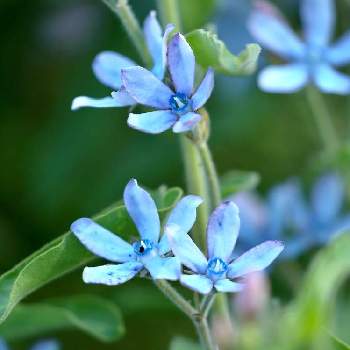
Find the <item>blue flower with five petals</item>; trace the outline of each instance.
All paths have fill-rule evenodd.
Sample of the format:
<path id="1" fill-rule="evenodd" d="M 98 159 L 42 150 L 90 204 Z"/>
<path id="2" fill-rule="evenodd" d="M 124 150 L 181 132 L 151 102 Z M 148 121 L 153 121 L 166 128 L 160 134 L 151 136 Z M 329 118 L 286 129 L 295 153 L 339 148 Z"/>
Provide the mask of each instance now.
<path id="1" fill-rule="evenodd" d="M 261 89 L 268 92 L 286 93 L 295 92 L 307 84 L 312 83 L 325 93 L 344 94 L 350 93 L 350 78 L 332 68 L 350 63 L 350 31 L 346 32 L 335 44 L 329 44 L 334 32 L 335 16 L 334 0 L 301 0 L 301 18 L 304 29 L 304 43 L 296 36 L 275 7 L 266 1 L 258 0 L 249 21 L 248 26 L 252 34 L 260 44 L 283 58 L 290 63 L 283 65 L 266 67 L 258 76 L 258 84 Z"/>
<path id="2" fill-rule="evenodd" d="M 214 72 L 210 67 L 198 87 L 194 92 L 195 58 L 192 49 L 183 36 L 178 32 L 171 40 L 168 45 L 167 54 L 167 60 L 173 87 L 172 88 L 163 83 L 158 77 L 151 72 L 141 67 L 133 67 L 122 69 L 122 81 L 126 91 L 137 103 L 157 109 L 156 111 L 139 114 L 130 113 L 128 120 L 129 126 L 141 131 L 154 134 L 160 133 L 170 128 L 176 133 L 186 132 L 192 129 L 201 119 L 201 115 L 195 112 L 204 105 L 210 96 L 212 92 L 214 84 Z"/>
<path id="3" fill-rule="evenodd" d="M 166 225 L 165 230 L 172 250 L 174 254 L 193 274 L 182 274 L 180 277 L 181 284 L 195 291 L 203 294 L 207 294 L 211 292 L 213 288 L 220 292 L 237 292 L 242 290 L 243 284 L 231 280 L 246 276 L 250 273 L 263 270 L 273 262 L 282 251 L 284 247 L 282 243 L 278 241 L 267 241 L 249 250 L 236 259 L 233 259 L 233 252 L 238 235 L 240 224 L 239 211 L 237 206 L 231 200 L 223 203 L 215 209 L 209 219 L 207 230 L 207 245 L 208 259 L 198 248 L 187 233 L 189 228 L 172 223 Z"/>
<path id="4" fill-rule="evenodd" d="M 47 340 L 43 340 L 38 342 L 31 347 L 30 350 L 59 350 L 60 347 L 58 342 L 54 340 L 49 339 Z M 4 340 L 0 338 L 0 350 L 9 350 L 9 348 Z"/>
<path id="5" fill-rule="evenodd" d="M 83 282 L 110 285 L 118 285 L 131 279 L 144 268 L 148 271 L 153 279 L 161 279 L 176 280 L 180 277 L 181 266 L 179 260 L 175 257 L 164 257 L 170 250 L 166 235 L 160 236 L 160 221 L 155 203 L 149 194 L 137 184 L 136 180 L 132 179 L 127 185 L 124 192 L 124 203 L 141 236 L 139 241 L 130 244 L 90 219 L 84 218 L 79 219 L 71 225 L 71 230 L 84 246 L 96 255 L 118 264 L 111 264 L 95 267 L 85 267 L 83 274 Z M 196 217 L 196 207 L 201 203 L 201 199 L 196 196 L 189 195 L 180 200 L 168 217 L 167 224 L 193 225 Z"/>
<path id="6" fill-rule="evenodd" d="M 137 65 L 134 61 L 118 53 L 111 51 L 105 51 L 98 54 L 95 58 L 92 66 L 94 74 L 101 83 L 113 89 L 119 91 L 113 93 L 113 97 L 110 96 L 99 99 L 83 96 L 76 97 L 72 103 L 72 111 L 83 107 L 94 107 L 98 108 L 131 106 L 136 104 L 135 100 L 130 96 L 126 92 L 122 85 L 121 78 L 121 69 Z M 167 24 L 164 34 L 157 20 L 155 10 L 151 12 L 144 22 L 144 28 L 143 26 L 145 40 L 153 61 L 153 66 L 152 71 L 161 81 L 164 77 L 166 65 L 166 58 L 167 40 L 170 33 L 175 27 L 171 24 Z"/>

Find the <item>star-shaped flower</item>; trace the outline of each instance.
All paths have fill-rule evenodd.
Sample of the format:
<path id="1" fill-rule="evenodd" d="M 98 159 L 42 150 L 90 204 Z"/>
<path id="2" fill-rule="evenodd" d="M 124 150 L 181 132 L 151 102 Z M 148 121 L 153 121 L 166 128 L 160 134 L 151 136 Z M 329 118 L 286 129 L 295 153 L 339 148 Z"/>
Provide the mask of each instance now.
<path id="1" fill-rule="evenodd" d="M 304 29 L 304 43 L 296 36 L 275 7 L 266 1 L 258 0 L 250 18 L 248 25 L 251 33 L 261 45 L 278 55 L 289 63 L 284 65 L 274 65 L 263 69 L 258 78 L 258 84 L 261 89 L 268 92 L 286 93 L 295 92 L 310 83 L 314 84 L 322 91 L 326 93 L 345 94 L 350 93 L 350 78 L 332 68 L 350 63 L 350 30 L 333 44 L 329 44 L 334 32 L 335 16 L 334 0 L 301 0 L 301 18 Z"/>
<path id="2" fill-rule="evenodd" d="M 167 238 L 164 234 L 160 239 L 160 221 L 155 203 L 149 194 L 137 184 L 136 180 L 132 179 L 127 185 L 124 192 L 124 202 L 127 210 L 135 224 L 140 234 L 140 240 L 130 244 L 90 219 L 84 218 L 79 219 L 71 225 L 71 230 L 84 246 L 96 255 L 112 262 L 111 264 L 95 267 L 85 267 L 83 274 L 83 282 L 90 283 L 112 285 L 117 285 L 128 281 L 143 269 L 147 269 L 153 279 L 162 279 L 175 280 L 179 278 L 181 268 L 179 260 L 175 257 L 164 257 L 170 250 Z M 189 195 L 180 200 L 167 219 L 167 223 L 179 225 L 186 228 L 194 223 L 196 216 L 196 207 L 201 203 L 201 199 L 196 196 Z"/>
<path id="3" fill-rule="evenodd" d="M 168 54 L 168 65 L 172 81 L 173 87 L 167 86 L 151 72 L 141 67 L 134 67 L 122 69 L 122 82 L 128 94 L 134 98 L 137 103 L 158 109 L 155 111 L 139 114 L 129 114 L 128 123 L 131 127 L 141 131 L 154 134 L 162 132 L 170 128 L 176 133 L 185 132 L 190 130 L 201 120 L 201 115 L 195 112 L 204 105 L 210 96 L 212 92 L 214 84 L 214 75 L 213 71 L 210 67 L 198 88 L 194 92 L 195 58 L 193 52 L 190 46 L 182 35 L 177 33 L 172 39 L 168 45 L 167 56 Z"/>
<path id="4" fill-rule="evenodd" d="M 170 224 L 166 225 L 165 231 L 168 237 L 173 254 L 194 274 L 182 274 L 179 281 L 185 286 L 195 291 L 203 294 L 207 294 L 211 292 L 213 288 L 220 292 L 237 292 L 242 290 L 243 284 L 231 280 L 246 276 L 250 273 L 263 270 L 272 263 L 282 251 L 284 247 L 282 243 L 278 241 L 267 241 L 249 250 L 236 259 L 232 258 L 234 249 L 238 235 L 240 225 L 239 212 L 238 208 L 232 201 L 228 201 L 221 204 L 212 214 L 209 219 L 207 230 L 207 245 L 208 259 L 198 248 L 187 233 L 182 227 L 175 224 Z"/>
<path id="5" fill-rule="evenodd" d="M 137 66 L 136 62 L 116 52 L 110 51 L 105 51 L 98 54 L 95 58 L 92 66 L 94 74 L 101 83 L 113 89 L 119 91 L 113 93 L 113 98 L 109 96 L 99 99 L 83 96 L 76 97 L 72 103 L 72 111 L 83 107 L 94 107 L 98 108 L 113 107 L 121 107 L 134 105 L 136 103 L 134 99 L 127 94 L 121 83 L 121 70 L 126 67 Z M 161 81 L 164 77 L 166 65 L 166 58 L 167 40 L 170 33 L 175 27 L 171 24 L 167 24 L 164 34 L 157 20 L 155 10 L 151 12 L 144 22 L 144 35 L 147 46 L 153 61 L 153 66 L 152 71 Z"/>

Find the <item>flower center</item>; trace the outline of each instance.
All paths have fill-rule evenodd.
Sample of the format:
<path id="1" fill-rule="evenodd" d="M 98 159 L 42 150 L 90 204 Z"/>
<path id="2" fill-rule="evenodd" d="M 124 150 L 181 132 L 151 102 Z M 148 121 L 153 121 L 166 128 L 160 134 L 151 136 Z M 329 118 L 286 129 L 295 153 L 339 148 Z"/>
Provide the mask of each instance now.
<path id="1" fill-rule="evenodd" d="M 324 49 L 320 47 L 313 45 L 315 46 L 310 46 L 306 52 L 306 60 L 308 64 L 312 66 L 321 62 L 324 58 Z"/>
<path id="2" fill-rule="evenodd" d="M 134 251 L 135 252 L 137 256 L 144 256 L 151 252 L 152 251 L 154 247 L 154 245 L 152 241 L 146 239 L 135 242 L 133 245 Z"/>
<path id="3" fill-rule="evenodd" d="M 213 258 L 208 261 L 207 272 L 209 275 L 213 275 L 217 277 L 220 277 L 226 273 L 228 269 L 228 265 L 220 258 L 216 257 Z"/>
<path id="4" fill-rule="evenodd" d="M 170 97 L 169 102 L 171 108 L 174 113 L 181 113 L 186 112 L 188 111 L 189 103 L 190 102 L 188 97 L 185 94 L 181 93 L 176 93 Z"/>

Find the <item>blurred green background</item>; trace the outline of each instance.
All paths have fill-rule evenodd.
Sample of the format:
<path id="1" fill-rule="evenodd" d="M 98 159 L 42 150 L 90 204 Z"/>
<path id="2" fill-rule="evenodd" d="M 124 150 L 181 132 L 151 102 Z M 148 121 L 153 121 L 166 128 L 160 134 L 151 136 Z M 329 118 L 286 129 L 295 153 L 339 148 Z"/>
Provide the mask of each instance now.
<path id="1" fill-rule="evenodd" d="M 158 136 L 143 134 L 129 128 L 126 123 L 128 109 L 84 109 L 73 113 L 70 109 L 71 100 L 77 95 L 106 96 L 111 92 L 96 80 L 91 69 L 91 63 L 95 55 L 102 50 L 114 50 L 139 61 L 136 53 L 115 16 L 99 0 L 42 1 L 2 0 L 0 7 L 1 47 L 0 83 L 1 87 L 0 101 L 1 111 L 0 142 L 0 274 L 47 241 L 66 231 L 73 220 L 79 217 L 92 215 L 121 197 L 124 186 L 132 176 L 151 189 L 162 184 L 184 187 L 183 175 L 177 137 L 169 132 Z M 262 180 L 259 188 L 263 193 L 270 185 L 294 175 L 305 176 L 320 146 L 303 92 L 293 95 L 268 95 L 256 89 L 255 77 L 239 78 L 217 76 L 215 91 L 208 105 L 212 123 L 212 132 L 210 143 L 220 174 L 232 169 L 258 171 Z M 121 342 L 110 345 L 101 345 L 84 335 L 72 333 L 59 334 L 65 344 L 64 349 L 73 349 L 79 341 L 79 349 L 165 349 L 171 337 L 176 331 L 185 335 L 193 335 L 191 324 L 175 310 L 150 286 L 150 305 L 138 308 L 134 305 L 143 291 L 138 282 L 132 282 L 113 291 L 126 315 L 127 334 Z M 252 41 L 245 27 L 250 4 L 247 0 L 228 0 L 217 2 L 208 18 L 216 27 L 220 37 L 235 54 L 243 49 L 245 44 Z M 83 287 L 79 271 L 39 291 L 31 299 L 81 292 L 110 292 L 102 287 Z M 327 97 L 335 121 L 345 138 L 349 134 L 350 98 Z M 298 0 L 281 0 L 275 2 L 298 28 Z M 338 1 L 338 30 L 343 32 L 349 23 L 350 8 L 345 1 Z M 130 1 L 141 21 L 155 5 L 152 0 Z M 188 31 L 202 24 L 190 19 L 185 23 Z M 272 58 L 263 53 L 259 63 L 263 65 Z M 152 311 L 152 305 L 156 306 L 157 313 Z M 182 10 L 186 12 L 186 0 Z"/>

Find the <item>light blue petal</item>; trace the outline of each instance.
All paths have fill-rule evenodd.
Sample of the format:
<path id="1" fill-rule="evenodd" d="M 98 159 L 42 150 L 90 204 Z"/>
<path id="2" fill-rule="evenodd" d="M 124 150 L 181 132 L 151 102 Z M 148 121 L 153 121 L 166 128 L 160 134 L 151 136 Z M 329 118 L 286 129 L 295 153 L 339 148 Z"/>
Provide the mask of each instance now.
<path id="1" fill-rule="evenodd" d="M 139 232 L 142 239 L 147 239 L 153 242 L 158 242 L 160 231 L 160 222 L 158 213 L 156 205 L 150 194 L 140 187 L 135 179 L 131 179 L 127 185 L 124 191 L 124 201 L 125 205 Z"/>
<path id="2" fill-rule="evenodd" d="M 114 99 L 111 97 L 105 97 L 100 99 L 92 98 L 85 96 L 80 96 L 73 99 L 72 103 L 71 108 L 73 111 L 83 107 L 105 108 L 116 107 L 122 107 L 127 105 L 129 104 L 122 104 L 118 101 Z"/>
<path id="3" fill-rule="evenodd" d="M 302 0 L 301 3 L 301 17 L 303 24 L 306 42 L 310 45 L 316 47 L 323 47 L 327 46 L 332 36 L 334 28 L 335 19 L 335 15 L 334 0 Z"/>
<path id="4" fill-rule="evenodd" d="M 199 273 L 204 274 L 206 270 L 207 266 L 207 260 L 204 255 L 195 244 L 191 238 L 188 234 L 183 233 L 181 226 L 174 224 L 168 224 L 165 228 L 165 234 L 167 235 L 171 249 L 176 257 L 180 260 L 181 263 L 193 271 Z"/>
<path id="5" fill-rule="evenodd" d="M 347 64 L 350 62 L 350 31 L 348 31 L 338 40 L 337 40 L 335 44 L 331 45 L 329 49 L 327 49 L 326 54 L 328 61 L 333 65 L 339 65 L 339 66 Z"/>
<path id="6" fill-rule="evenodd" d="M 197 110 L 203 106 L 207 101 L 211 95 L 212 92 L 214 87 L 214 70 L 211 68 L 209 68 L 205 76 L 194 94 L 193 93 L 192 100 L 192 104 L 193 110 Z"/>
<path id="7" fill-rule="evenodd" d="M 54 340 L 50 339 L 52 340 L 44 340 L 37 343 L 30 349 L 32 350 L 59 350 L 60 348 L 60 346 L 58 342 Z"/>
<path id="8" fill-rule="evenodd" d="M 70 229 L 83 245 L 94 254 L 98 256 L 114 262 L 124 262 L 128 261 L 134 257 L 134 252 L 132 246 L 116 235 L 107 230 L 89 218 L 82 218 L 73 222 Z"/>
<path id="9" fill-rule="evenodd" d="M 322 224 L 326 224 L 331 223 L 335 220 L 340 212 L 341 208 L 343 204 L 345 191 L 344 184 L 341 178 L 337 174 L 333 173 L 329 173 L 320 177 L 314 186 L 312 192 L 311 199 L 315 217 L 318 223 Z"/>
<path id="10" fill-rule="evenodd" d="M 226 201 L 217 207 L 211 215 L 209 219 L 207 230 L 207 241 L 208 255 L 209 259 L 216 257 L 220 258 L 227 263 L 235 246 L 239 231 L 240 226 L 239 211 L 238 207 L 231 201 Z"/>
<path id="11" fill-rule="evenodd" d="M 195 58 L 192 49 L 182 34 L 178 33 L 172 38 L 169 44 L 168 49 L 168 63 L 171 76 L 173 82 L 177 93 L 183 93 L 189 97 L 192 95 L 194 81 L 195 65 Z"/>
<path id="12" fill-rule="evenodd" d="M 232 293 L 239 292 L 243 290 L 244 286 L 243 284 L 234 282 L 229 280 L 230 279 L 220 279 L 214 283 L 214 286 L 218 292 L 228 293 Z"/>
<path id="13" fill-rule="evenodd" d="M 288 65 L 270 66 L 266 68 L 261 71 L 258 77 L 258 84 L 259 88 L 266 92 L 279 93 L 292 93 L 297 91 L 303 87 L 308 81 L 308 73 L 306 65 L 302 64 L 286 64 Z"/>
<path id="14" fill-rule="evenodd" d="M 210 279 L 203 275 L 181 275 L 180 279 L 180 283 L 186 287 L 189 288 L 194 291 L 203 294 L 209 294 L 211 291 L 213 287 L 213 283 Z"/>
<path id="15" fill-rule="evenodd" d="M 263 47 L 268 49 L 286 59 L 302 58 L 304 56 L 305 46 L 283 19 L 278 10 L 270 3 L 259 1 L 261 2 L 256 2 L 257 5 L 251 15 L 248 22 L 248 28 L 253 36 Z"/>
<path id="16" fill-rule="evenodd" d="M 315 83 L 319 88 L 322 91 L 326 93 L 332 93 L 341 95 L 345 95 L 350 93 L 350 77 L 333 69 L 331 66 L 325 64 L 321 64 L 315 67 L 314 79 Z"/>
<path id="17" fill-rule="evenodd" d="M 93 69 L 94 73 L 99 81 L 103 84 L 116 90 L 121 87 L 121 69 L 138 65 L 133 61 L 128 58 L 117 53 L 112 51 L 105 51 L 98 54 L 95 58 L 93 62 Z"/>
<path id="18" fill-rule="evenodd" d="M 8 350 L 8 347 L 6 343 L 3 339 L 0 338 L 0 350 Z"/>
<path id="19" fill-rule="evenodd" d="M 153 60 L 153 62 L 155 65 L 162 55 L 162 30 L 160 25 L 156 17 L 156 11 L 151 11 L 147 18 L 145 19 L 143 29 L 146 42 L 149 52 Z M 161 79 L 163 78 L 158 77 Z"/>
<path id="20" fill-rule="evenodd" d="M 166 234 L 164 233 L 162 236 L 158 245 L 158 251 L 160 256 L 164 255 L 169 252 L 171 251 L 171 250 L 168 238 Z"/>
<path id="21" fill-rule="evenodd" d="M 166 258 L 155 256 L 145 262 L 145 267 L 150 273 L 152 278 L 155 279 L 177 280 L 180 278 L 181 270 L 181 265 L 179 260 L 175 257 L 170 257 Z"/>
<path id="22" fill-rule="evenodd" d="M 197 113 L 192 112 L 188 112 L 180 117 L 180 119 L 174 124 L 173 128 L 173 132 L 175 133 L 179 133 L 186 132 L 192 130 L 195 125 L 201 120 L 201 115 Z"/>
<path id="23" fill-rule="evenodd" d="M 170 88 L 161 81 L 152 73 L 144 68 L 138 66 L 136 67 L 127 68 L 122 70 L 122 80 L 127 92 L 139 103 L 148 106 L 161 109 L 169 109 L 170 107 L 169 101 L 172 95 L 174 94 Z"/>
<path id="24" fill-rule="evenodd" d="M 281 242 L 277 241 L 267 241 L 251 249 L 239 257 L 229 265 L 229 269 L 227 274 L 230 279 L 240 277 L 252 272 L 260 271 L 264 269 L 270 265 L 278 256 L 283 250 L 284 246 Z"/>
<path id="25" fill-rule="evenodd" d="M 86 267 L 83 272 L 83 282 L 91 284 L 102 284 L 110 286 L 118 285 L 124 283 L 132 278 L 143 268 L 143 264 L 139 262 L 135 261 L 132 261 L 117 265 L 111 264 L 94 267 Z"/>
<path id="26" fill-rule="evenodd" d="M 122 87 L 117 91 L 115 91 L 111 93 L 113 100 L 121 106 L 131 106 L 136 104 L 136 102 L 127 92 L 124 87 Z"/>
<path id="27" fill-rule="evenodd" d="M 155 134 L 161 133 L 167 130 L 173 126 L 177 119 L 177 116 L 169 110 L 156 111 L 139 114 L 130 113 L 129 117 L 127 122 L 130 127 L 140 131 L 148 133 Z"/>

